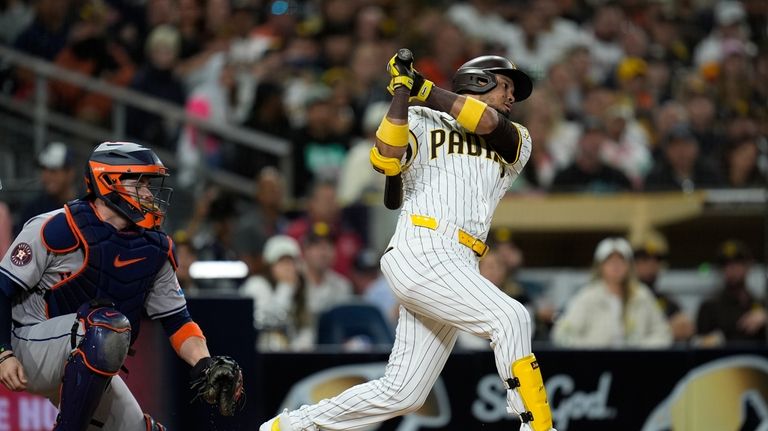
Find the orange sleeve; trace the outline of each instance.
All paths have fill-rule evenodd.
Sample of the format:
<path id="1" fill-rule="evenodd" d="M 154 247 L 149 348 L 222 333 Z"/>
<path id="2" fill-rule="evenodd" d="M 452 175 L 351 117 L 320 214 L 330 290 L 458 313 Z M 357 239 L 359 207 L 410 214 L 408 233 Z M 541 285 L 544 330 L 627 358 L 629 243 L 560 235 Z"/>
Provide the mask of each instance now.
<path id="1" fill-rule="evenodd" d="M 197 323 L 193 322 L 187 322 L 172 335 L 170 337 L 170 341 L 174 350 L 179 354 L 181 346 L 188 338 L 193 337 L 197 337 L 201 338 L 205 341 L 205 337 L 201 329 Z"/>

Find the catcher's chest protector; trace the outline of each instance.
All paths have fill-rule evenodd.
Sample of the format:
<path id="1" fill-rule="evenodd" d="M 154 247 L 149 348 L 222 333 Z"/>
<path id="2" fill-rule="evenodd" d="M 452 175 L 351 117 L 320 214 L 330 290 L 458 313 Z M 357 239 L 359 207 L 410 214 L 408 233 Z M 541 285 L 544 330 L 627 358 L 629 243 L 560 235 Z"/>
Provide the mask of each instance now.
<path id="1" fill-rule="evenodd" d="M 145 298 L 158 273 L 167 260 L 172 260 L 169 238 L 162 232 L 147 230 L 120 232 L 97 217 L 90 202 L 76 201 L 65 206 L 65 212 L 55 216 L 46 223 L 42 230 L 43 237 L 49 250 L 55 253 L 70 252 L 78 248 L 82 249 L 84 254 L 83 267 L 45 293 L 49 318 L 76 312 L 80 305 L 95 298 L 109 299 L 129 320 L 131 325 L 131 342 L 138 336 L 141 315 Z"/>

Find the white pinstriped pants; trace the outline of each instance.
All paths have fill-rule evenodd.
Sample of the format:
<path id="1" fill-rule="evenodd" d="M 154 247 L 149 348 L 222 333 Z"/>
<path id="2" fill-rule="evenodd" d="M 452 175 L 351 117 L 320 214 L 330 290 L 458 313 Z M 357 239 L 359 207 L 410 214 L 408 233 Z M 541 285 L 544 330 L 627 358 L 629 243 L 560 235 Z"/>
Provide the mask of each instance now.
<path id="1" fill-rule="evenodd" d="M 388 419 L 415 411 L 424 403 L 454 346 L 458 329 L 489 339 L 494 352 L 497 370 L 503 382 L 511 377 L 510 365 L 513 361 L 531 353 L 531 318 L 525 307 L 501 291 L 479 273 L 477 259 L 469 248 L 458 243 L 455 228 L 441 225 L 435 230 L 412 226 L 408 218 L 401 215 L 396 232 L 390 243 L 391 248 L 381 259 L 382 270 L 401 303 L 396 339 L 383 377 L 351 388 L 332 398 L 288 413 L 292 424 L 299 430 L 357 430 Z M 518 410 L 522 407 L 516 392 L 508 391 L 510 400 Z"/>

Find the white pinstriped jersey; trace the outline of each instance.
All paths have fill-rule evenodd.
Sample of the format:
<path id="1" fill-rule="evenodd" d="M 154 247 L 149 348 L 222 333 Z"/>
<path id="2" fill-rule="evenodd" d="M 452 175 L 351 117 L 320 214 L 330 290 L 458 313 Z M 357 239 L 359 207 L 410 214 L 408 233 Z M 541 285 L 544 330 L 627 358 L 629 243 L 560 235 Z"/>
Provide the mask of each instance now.
<path id="1" fill-rule="evenodd" d="M 518 146 L 518 159 L 508 165 L 478 136 L 467 131 L 449 114 L 423 107 L 410 107 L 408 120 L 410 131 L 409 146 L 405 159 L 402 177 L 404 192 L 403 211 L 412 214 L 427 215 L 455 225 L 482 240 L 486 238 L 496 206 L 514 181 L 520 174 L 530 155 L 532 142 L 527 129 L 517 123 L 513 123 L 520 133 L 521 141 L 508 144 Z"/>

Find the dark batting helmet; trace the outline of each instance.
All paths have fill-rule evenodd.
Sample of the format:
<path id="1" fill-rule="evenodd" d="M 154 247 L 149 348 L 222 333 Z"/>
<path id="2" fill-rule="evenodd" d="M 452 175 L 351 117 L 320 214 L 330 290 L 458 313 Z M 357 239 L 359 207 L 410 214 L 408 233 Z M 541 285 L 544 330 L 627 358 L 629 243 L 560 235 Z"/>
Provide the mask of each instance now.
<path id="1" fill-rule="evenodd" d="M 528 75 L 517 68 L 515 64 L 503 57 L 494 55 L 487 55 L 474 58 L 463 64 L 457 71 L 453 78 L 453 91 L 460 94 L 465 92 L 480 94 L 491 91 L 497 84 L 496 74 L 504 75 L 512 79 L 514 86 L 514 96 L 516 101 L 522 101 L 530 96 L 533 86 L 532 81 Z"/>
<path id="2" fill-rule="evenodd" d="M 169 206 L 172 188 L 163 186 L 164 179 L 168 176 L 167 169 L 153 151 L 136 143 L 124 142 L 106 142 L 99 145 L 91 155 L 85 169 L 85 182 L 88 196 L 101 199 L 110 208 L 140 227 L 154 229 L 159 227 Z M 143 180 L 149 178 L 149 183 Z"/>

